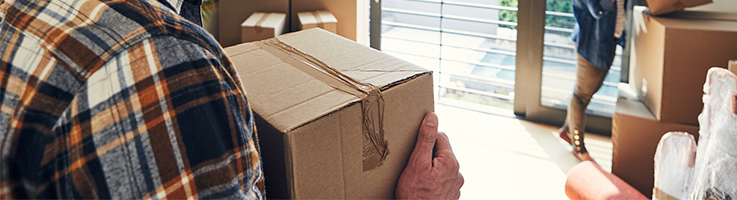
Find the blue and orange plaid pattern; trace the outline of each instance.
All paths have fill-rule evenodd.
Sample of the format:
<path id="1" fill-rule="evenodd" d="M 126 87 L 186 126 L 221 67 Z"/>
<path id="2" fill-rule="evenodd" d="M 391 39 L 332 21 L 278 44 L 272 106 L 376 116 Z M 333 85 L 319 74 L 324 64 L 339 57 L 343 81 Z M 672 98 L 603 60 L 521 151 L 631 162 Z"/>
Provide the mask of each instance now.
<path id="1" fill-rule="evenodd" d="M 0 106 L 0 198 L 31 198 L 54 199 L 89 198 L 118 199 L 263 198 L 263 180 L 252 115 L 238 76 L 219 45 L 202 28 L 176 15 L 182 2 L 146 0 L 5 0 L 0 3 Z"/>

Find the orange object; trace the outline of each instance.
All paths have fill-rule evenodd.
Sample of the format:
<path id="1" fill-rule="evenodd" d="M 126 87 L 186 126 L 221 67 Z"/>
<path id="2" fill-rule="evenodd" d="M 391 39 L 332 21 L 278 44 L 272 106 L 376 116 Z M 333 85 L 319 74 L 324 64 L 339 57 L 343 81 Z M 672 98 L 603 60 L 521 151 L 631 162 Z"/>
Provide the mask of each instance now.
<path id="1" fill-rule="evenodd" d="M 614 174 L 604 171 L 596 162 L 586 161 L 575 165 L 569 172 L 565 187 L 566 194 L 571 200 L 584 199 L 629 199 L 633 200 L 640 199 L 649 199 Z"/>

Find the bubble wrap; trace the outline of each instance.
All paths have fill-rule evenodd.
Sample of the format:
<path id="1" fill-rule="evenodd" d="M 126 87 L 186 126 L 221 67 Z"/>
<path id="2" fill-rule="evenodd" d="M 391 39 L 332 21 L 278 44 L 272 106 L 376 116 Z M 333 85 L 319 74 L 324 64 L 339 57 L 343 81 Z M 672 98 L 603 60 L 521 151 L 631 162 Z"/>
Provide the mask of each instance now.
<path id="1" fill-rule="evenodd" d="M 689 193 L 689 184 L 684 185 L 683 183 L 691 182 L 696 153 L 696 144 L 693 135 L 683 132 L 669 132 L 664 135 L 658 144 L 654 158 L 654 177 L 656 177 L 654 181 L 653 199 L 663 200 L 680 199 L 686 199 Z"/>
<path id="2" fill-rule="evenodd" d="M 694 178 L 689 197 L 691 199 L 731 199 L 737 197 L 737 117 L 733 109 L 737 87 L 737 76 L 727 70 L 720 68 L 711 68 L 708 73 L 703 95 L 704 109 L 699 116 L 700 136 L 697 151 L 696 163 L 694 167 Z"/>
<path id="3" fill-rule="evenodd" d="M 657 148 L 655 156 L 655 186 L 652 199 L 730 199 L 737 198 L 737 114 L 737 76 L 727 70 L 720 68 L 713 68 L 709 70 L 704 88 L 704 94 L 703 99 L 704 105 L 702 113 L 698 116 L 700 133 L 698 146 L 694 146 L 693 137 L 685 133 L 669 133 L 663 136 Z"/>

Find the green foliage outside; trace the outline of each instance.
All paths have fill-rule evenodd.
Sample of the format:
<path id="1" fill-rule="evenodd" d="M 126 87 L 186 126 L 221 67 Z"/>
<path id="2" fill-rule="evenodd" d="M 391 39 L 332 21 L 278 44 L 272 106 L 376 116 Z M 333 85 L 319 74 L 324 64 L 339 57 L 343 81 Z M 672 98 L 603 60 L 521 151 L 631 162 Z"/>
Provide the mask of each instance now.
<path id="1" fill-rule="evenodd" d="M 546 26 L 572 29 L 576 23 L 574 18 L 570 17 L 558 16 L 546 15 Z M 546 10 L 551 11 L 565 13 L 572 13 L 572 2 L 569 0 L 547 0 L 547 5 Z M 512 22 L 517 22 L 517 12 L 515 11 L 499 10 L 499 18 L 501 21 Z M 500 6 L 517 7 L 518 5 L 518 0 L 500 0 Z M 517 27 L 511 26 L 501 25 L 504 27 L 515 29 Z"/>
<path id="2" fill-rule="evenodd" d="M 209 13 L 216 9 L 219 3 L 219 0 L 203 0 L 202 2 L 201 9 L 202 13 L 203 21 L 207 21 L 208 20 L 207 18 L 209 15 Z"/>
<path id="3" fill-rule="evenodd" d="M 500 21 L 511 22 L 517 22 L 517 12 L 515 11 L 501 10 L 499 12 L 499 17 Z M 518 6 L 518 0 L 499 0 L 500 6 L 512 7 L 517 8 Z M 514 26 L 500 25 L 500 26 L 509 28 L 516 29 L 516 26 Z"/>

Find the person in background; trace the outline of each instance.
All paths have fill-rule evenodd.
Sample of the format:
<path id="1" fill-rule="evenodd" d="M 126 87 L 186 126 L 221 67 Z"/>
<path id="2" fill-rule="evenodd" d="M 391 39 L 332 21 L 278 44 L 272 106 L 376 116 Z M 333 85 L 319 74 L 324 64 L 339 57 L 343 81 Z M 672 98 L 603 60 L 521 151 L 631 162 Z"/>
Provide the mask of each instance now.
<path id="1" fill-rule="evenodd" d="M 10 0 L 0 2 L 0 113 L 0 198 L 79 199 L 180 199 L 200 198 L 263 199 L 266 191 L 252 114 L 238 75 L 219 44 L 201 28 L 199 0 Z M 416 147 L 398 183 L 396 198 L 439 198 L 458 199 L 463 182 L 458 163 L 445 135 L 437 131 L 437 116 L 429 112 L 420 128 Z"/>
<path id="2" fill-rule="evenodd" d="M 573 147 L 573 155 L 581 161 L 592 160 L 584 144 L 584 134 L 586 118 L 586 108 L 595 92 L 601 87 L 615 56 L 616 45 L 624 46 L 625 0 L 573 0 L 573 13 L 577 22 L 572 38 L 576 46 L 577 62 L 576 80 L 572 99 L 568 108 L 565 122 L 559 130 L 560 137 Z"/>

